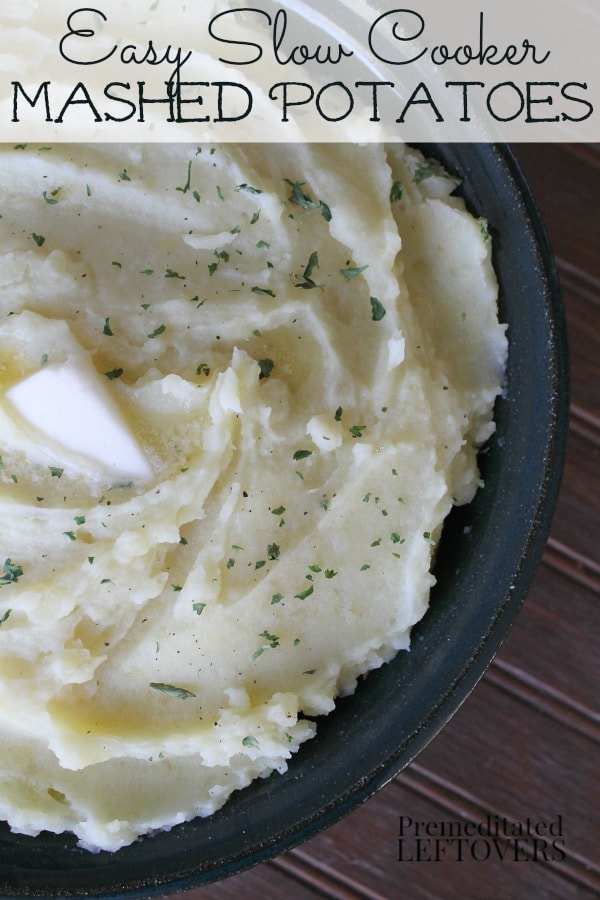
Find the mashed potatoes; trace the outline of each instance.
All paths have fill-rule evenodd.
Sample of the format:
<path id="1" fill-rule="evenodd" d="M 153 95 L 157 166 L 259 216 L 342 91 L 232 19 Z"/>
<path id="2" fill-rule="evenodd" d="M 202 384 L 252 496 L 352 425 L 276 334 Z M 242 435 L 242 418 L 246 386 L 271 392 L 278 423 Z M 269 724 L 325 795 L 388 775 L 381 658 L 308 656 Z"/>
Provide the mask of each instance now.
<path id="1" fill-rule="evenodd" d="M 412 150 L 374 146 L 64 146 L 3 148 L 0 172 L 2 266 L 0 272 L 0 710 L 0 815 L 19 833 L 72 830 L 85 848 L 115 850 L 142 834 L 212 812 L 255 777 L 286 769 L 286 761 L 316 730 L 310 718 L 331 711 L 335 696 L 353 691 L 358 676 L 408 648 L 410 630 L 427 609 L 432 555 L 451 504 L 469 502 L 478 487 L 476 448 L 492 433 L 491 410 L 501 382 L 506 350 L 485 223 L 471 217 L 451 194 L 456 183 Z"/>

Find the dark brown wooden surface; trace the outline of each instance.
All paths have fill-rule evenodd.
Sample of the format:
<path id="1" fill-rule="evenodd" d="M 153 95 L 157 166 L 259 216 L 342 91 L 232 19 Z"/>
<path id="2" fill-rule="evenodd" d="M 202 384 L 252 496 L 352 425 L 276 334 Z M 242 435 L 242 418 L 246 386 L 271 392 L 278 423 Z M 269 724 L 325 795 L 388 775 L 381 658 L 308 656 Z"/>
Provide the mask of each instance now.
<path id="1" fill-rule="evenodd" d="M 309 842 L 269 862 L 221 882 L 186 894 L 192 900 L 291 898 L 454 898 L 507 900 L 600 897 L 599 687 L 600 495 L 600 146 L 522 146 L 513 148 L 531 186 L 546 225 L 558 265 L 567 315 L 571 356 L 571 421 L 563 484 L 547 548 L 528 598 L 504 645 L 486 675 L 449 724 L 414 763 L 359 809 Z M 455 844 L 441 861 L 399 861 L 398 852 L 399 816 L 430 823 L 484 821 L 487 814 L 519 823 L 551 822 L 561 815 L 564 859 L 531 858 L 531 840 L 515 858 L 515 843 L 499 842 L 507 855 L 501 862 L 496 847 L 488 859 L 474 859 L 467 847 L 461 861 Z M 415 843 L 405 843 L 406 856 L 416 854 Z M 434 855 L 431 845 L 423 845 L 423 855 Z M 486 851 L 481 844 L 475 849 L 482 858 Z"/>

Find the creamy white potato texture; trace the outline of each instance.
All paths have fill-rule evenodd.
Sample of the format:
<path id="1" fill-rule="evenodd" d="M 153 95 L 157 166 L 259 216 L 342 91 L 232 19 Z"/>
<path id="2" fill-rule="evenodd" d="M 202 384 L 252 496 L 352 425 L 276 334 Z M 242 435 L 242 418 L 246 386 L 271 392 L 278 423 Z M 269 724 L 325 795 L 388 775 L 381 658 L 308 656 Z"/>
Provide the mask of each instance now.
<path id="1" fill-rule="evenodd" d="M 451 504 L 468 502 L 478 488 L 477 448 L 489 437 L 506 356 L 505 328 L 497 320 L 497 291 L 485 222 L 468 215 L 451 179 L 432 162 L 402 146 L 5 145 L 0 166 L 0 454 L 0 815 L 19 833 L 73 831 L 84 848 L 115 850 L 142 835 L 213 811 L 252 779 L 285 769 L 288 758 L 316 731 L 312 717 L 331 711 L 336 696 L 354 691 L 357 677 L 409 647 L 410 628 L 427 611 L 433 553 Z"/>

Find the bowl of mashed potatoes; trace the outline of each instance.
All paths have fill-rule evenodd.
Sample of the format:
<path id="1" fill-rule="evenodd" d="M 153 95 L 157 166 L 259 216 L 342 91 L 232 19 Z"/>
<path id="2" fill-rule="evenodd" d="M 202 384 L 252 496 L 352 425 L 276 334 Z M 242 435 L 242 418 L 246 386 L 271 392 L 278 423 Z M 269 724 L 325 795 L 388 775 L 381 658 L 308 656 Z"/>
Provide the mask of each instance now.
<path id="1" fill-rule="evenodd" d="M 542 551 L 560 475 L 566 404 L 566 356 L 562 314 L 551 256 L 532 199 L 508 150 L 492 146 L 219 145 L 5 145 L 0 170 L 2 265 L 0 292 L 0 546 L 1 871 L 4 895 L 140 895 L 201 885 L 267 858 L 309 837 L 363 801 L 415 757 L 455 711 L 487 667 L 516 615 Z"/>

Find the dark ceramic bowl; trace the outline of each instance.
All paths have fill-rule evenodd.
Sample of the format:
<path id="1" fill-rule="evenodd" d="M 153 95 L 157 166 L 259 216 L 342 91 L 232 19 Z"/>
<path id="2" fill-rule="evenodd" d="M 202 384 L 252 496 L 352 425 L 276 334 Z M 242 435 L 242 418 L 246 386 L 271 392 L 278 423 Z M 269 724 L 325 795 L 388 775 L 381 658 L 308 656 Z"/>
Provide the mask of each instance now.
<path id="1" fill-rule="evenodd" d="M 44 833 L 36 838 L 14 835 L 0 825 L 0 892 L 2 896 L 57 896 L 148 897 L 198 886 L 228 876 L 292 847 L 335 822 L 380 788 L 419 753 L 451 717 L 476 684 L 500 646 L 525 597 L 544 546 L 561 476 L 567 417 L 567 358 L 565 330 L 556 274 L 543 227 L 527 187 L 509 150 L 495 145 L 464 145 L 421 147 L 465 180 L 461 190 L 473 213 L 487 217 L 494 240 L 495 264 L 500 283 L 500 318 L 509 325 L 509 351 L 506 398 L 497 401 L 497 430 L 480 462 L 486 487 L 470 506 L 455 510 L 447 520 L 436 561 L 437 582 L 426 617 L 413 631 L 412 649 L 362 680 L 354 696 L 342 700 L 332 714 L 318 723 L 317 736 L 301 748 L 284 776 L 274 775 L 234 795 L 224 808 L 208 819 L 198 819 L 139 841 L 114 853 L 91 854 L 78 848 L 72 838 Z"/>

